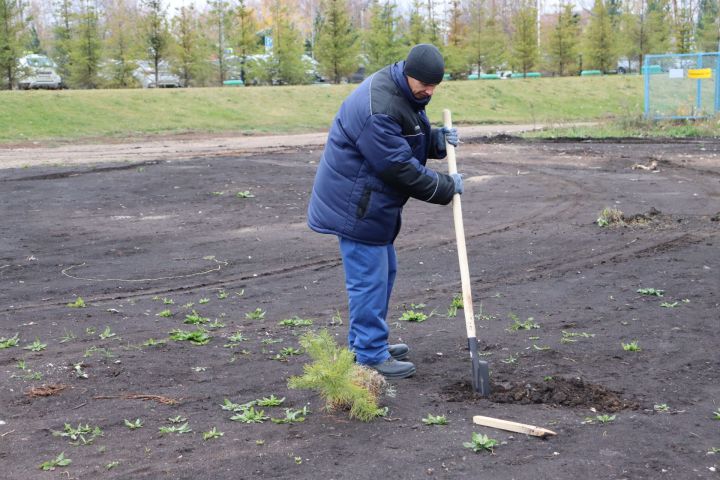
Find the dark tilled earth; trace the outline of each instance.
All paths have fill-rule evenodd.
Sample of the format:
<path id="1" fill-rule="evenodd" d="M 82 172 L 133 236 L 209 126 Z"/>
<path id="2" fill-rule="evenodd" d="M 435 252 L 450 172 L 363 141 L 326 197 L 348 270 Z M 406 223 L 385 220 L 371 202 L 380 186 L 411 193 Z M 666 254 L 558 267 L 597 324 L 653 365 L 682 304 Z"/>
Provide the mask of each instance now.
<path id="1" fill-rule="evenodd" d="M 313 319 L 313 329 L 327 328 L 342 342 L 347 330 L 347 310 L 336 238 L 308 231 L 304 213 L 320 151 L 303 150 L 228 158 L 0 170 L 0 337 L 19 337 L 18 345 L 0 350 L 0 456 L 3 478 L 146 479 L 376 479 L 381 478 L 610 479 L 717 478 L 720 460 L 720 364 L 718 345 L 720 326 L 720 142 L 530 142 L 510 141 L 463 144 L 458 150 L 459 169 L 467 175 L 463 208 L 480 348 L 490 366 L 494 392 L 490 398 L 477 398 L 472 392 L 463 316 L 448 317 L 447 308 L 460 287 L 451 209 L 412 201 L 406 206 L 403 231 L 397 241 L 399 274 L 392 300 L 392 340 L 409 343 L 418 371 L 414 378 L 393 382 L 397 395 L 381 399 L 388 416 L 369 423 L 348 420 L 346 413 L 327 413 L 314 393 L 287 389 L 287 377 L 301 373 L 307 355 L 279 356 L 284 348 L 298 348 L 298 336 L 308 328 L 280 327 L 279 321 L 296 316 Z M 226 398 L 239 404 L 272 395 L 286 398 L 284 407 L 311 409 L 306 421 L 295 425 L 237 423 L 220 406 Z M 216 323 L 207 346 L 166 340 L 192 310 Z M 472 425 L 472 415 L 491 416 L 551 428 L 558 435 L 546 440 Z M 72 445 L 69 438 L 52 435 L 66 424 L 98 426 L 104 433 L 88 445 Z M 500 441 L 493 454 L 475 453 L 463 446 L 475 431 Z M 628 225 L 600 228 L 594 223 L 604 206 L 624 211 Z M 403 309 L 420 303 L 430 318 L 421 324 L 398 321 Z M 186 417 L 190 433 L 161 435 L 158 430 L 176 416 Z M 37 466 L 63 452 L 73 463 L 45 473 Z M 425 426 L 421 420 L 429 414 L 447 416 L 448 426 Z M 511 314 L 521 321 L 539 328 L 513 331 Z M 224 436 L 204 442 L 202 434 L 215 426 Z M 664 297 L 640 295 L 638 288 L 664 289 Z M 232 348 L 228 336 L 240 331 L 246 339 Z M 123 422 L 140 418 L 144 427 L 131 431 Z M 248 319 L 245 314 L 260 307 L 265 319 Z M 36 340 L 48 346 L 37 352 L 24 348 Z M 264 413 L 282 418 L 282 407 L 267 407 Z M 622 343 L 637 341 L 640 351 L 624 351 Z M 632 169 L 656 161 L 659 171 Z M 80 296 L 87 308 L 67 307 Z M 142 346 L 150 338 L 167 342 L 156 346 Z M 611 422 L 599 422 L 600 415 L 615 416 Z M 173 316 L 157 316 L 167 308 Z"/>

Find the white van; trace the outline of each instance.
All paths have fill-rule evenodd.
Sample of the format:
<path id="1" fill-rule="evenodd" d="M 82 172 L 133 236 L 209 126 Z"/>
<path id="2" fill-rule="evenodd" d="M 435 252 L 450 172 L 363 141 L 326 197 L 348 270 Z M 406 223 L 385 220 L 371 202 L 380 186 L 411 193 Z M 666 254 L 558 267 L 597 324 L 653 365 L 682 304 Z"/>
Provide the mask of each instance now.
<path id="1" fill-rule="evenodd" d="M 62 79 L 58 74 L 56 70 L 57 66 L 49 57 L 37 54 L 31 54 L 19 58 L 19 64 L 17 84 L 17 89 L 36 89 L 40 88 L 57 89 L 63 88 Z"/>

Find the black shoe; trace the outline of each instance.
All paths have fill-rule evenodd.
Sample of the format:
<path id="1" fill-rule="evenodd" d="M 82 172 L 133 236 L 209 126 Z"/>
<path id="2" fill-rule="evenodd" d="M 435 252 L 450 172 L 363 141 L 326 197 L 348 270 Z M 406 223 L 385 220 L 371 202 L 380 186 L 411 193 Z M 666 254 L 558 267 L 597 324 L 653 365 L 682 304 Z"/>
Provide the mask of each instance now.
<path id="1" fill-rule="evenodd" d="M 415 373 L 416 369 L 415 365 L 413 363 L 409 362 L 398 361 L 391 357 L 384 362 L 374 365 L 366 365 L 366 366 L 375 370 L 387 378 L 407 378 L 411 376 Z"/>
<path id="2" fill-rule="evenodd" d="M 405 344 L 392 344 L 394 345 L 389 345 L 388 350 L 391 357 L 395 359 L 400 361 L 404 360 L 408 357 L 409 353 L 409 347 Z"/>

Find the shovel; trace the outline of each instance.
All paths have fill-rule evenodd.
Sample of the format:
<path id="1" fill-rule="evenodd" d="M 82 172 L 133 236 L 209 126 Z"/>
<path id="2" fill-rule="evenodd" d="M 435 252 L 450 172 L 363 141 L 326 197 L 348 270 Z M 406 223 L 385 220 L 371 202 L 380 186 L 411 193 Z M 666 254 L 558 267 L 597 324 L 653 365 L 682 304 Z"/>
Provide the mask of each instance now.
<path id="1" fill-rule="evenodd" d="M 478 349 L 471 291 L 469 270 L 468 265 L 461 205 L 461 194 L 455 194 L 453 198 L 453 213 L 459 261 L 463 299 L 463 310 L 465 318 L 469 348 L 472 365 L 472 384 L 474 391 L 483 396 L 490 396 L 489 364 L 485 361 L 480 361 L 478 355 Z M 449 171 L 450 174 L 457 173 L 457 169 L 454 146 L 446 142 L 446 147 Z M 451 112 L 446 108 L 443 112 L 444 127 L 452 128 Z"/>

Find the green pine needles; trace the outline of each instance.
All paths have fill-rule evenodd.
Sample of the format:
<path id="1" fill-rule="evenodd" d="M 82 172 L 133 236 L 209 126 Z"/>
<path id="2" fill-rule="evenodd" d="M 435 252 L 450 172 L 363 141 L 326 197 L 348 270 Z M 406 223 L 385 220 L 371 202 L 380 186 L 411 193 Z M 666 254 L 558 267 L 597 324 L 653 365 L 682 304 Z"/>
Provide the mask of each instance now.
<path id="1" fill-rule="evenodd" d="M 308 389 L 318 391 L 326 403 L 325 407 L 328 411 L 349 410 L 349 416 L 366 422 L 385 413 L 385 409 L 378 407 L 378 397 L 389 389 L 384 377 L 375 371 L 355 363 L 354 356 L 347 348 L 339 348 L 327 330 L 323 330 L 318 333 L 308 332 L 300 338 L 300 344 L 314 362 L 304 365 L 304 375 L 289 378 L 288 387 L 294 389 Z"/>

